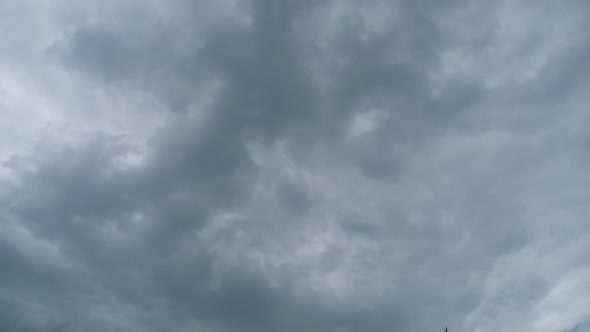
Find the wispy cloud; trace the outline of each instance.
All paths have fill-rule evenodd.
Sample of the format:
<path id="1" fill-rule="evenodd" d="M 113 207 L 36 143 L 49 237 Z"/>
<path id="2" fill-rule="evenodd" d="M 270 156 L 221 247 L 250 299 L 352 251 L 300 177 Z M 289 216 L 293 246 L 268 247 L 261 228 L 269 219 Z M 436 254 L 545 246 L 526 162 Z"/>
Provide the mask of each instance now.
<path id="1" fill-rule="evenodd" d="M 0 330 L 5 331 L 439 331 L 447 325 L 450 331 L 585 331 L 590 315 L 589 259 L 590 243 L 588 153 L 590 40 L 587 36 L 590 9 L 585 2 L 515 1 L 246 1 L 26 1 L 0 0 Z"/>

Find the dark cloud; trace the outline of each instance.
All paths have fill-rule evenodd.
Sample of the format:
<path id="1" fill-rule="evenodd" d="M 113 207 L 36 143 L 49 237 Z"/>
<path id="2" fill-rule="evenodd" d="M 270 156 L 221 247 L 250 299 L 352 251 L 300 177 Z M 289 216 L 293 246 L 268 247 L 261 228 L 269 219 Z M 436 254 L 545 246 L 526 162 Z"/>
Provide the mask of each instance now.
<path id="1" fill-rule="evenodd" d="M 6 134 L 6 140 L 25 143 L 1 145 L 0 189 L 0 329 L 9 331 L 302 331 L 406 331 L 467 330 L 582 331 L 588 318 L 587 281 L 586 171 L 586 83 L 588 39 L 578 33 L 587 25 L 588 7 L 579 2 L 563 5 L 521 2 L 483 3 L 403 1 L 294 1 L 128 2 L 35 5 L 0 4 L 0 11 L 21 15 L 18 23 L 6 16 L 7 25 L 31 21 L 36 24 L 20 32 L 32 45 L 8 41 L 14 53 L 1 66 L 8 68 L 0 83 L 8 98 L 0 106 L 9 114 L 0 127 L 21 125 L 24 129 Z M 31 9 L 22 15 L 19 5 Z"/>

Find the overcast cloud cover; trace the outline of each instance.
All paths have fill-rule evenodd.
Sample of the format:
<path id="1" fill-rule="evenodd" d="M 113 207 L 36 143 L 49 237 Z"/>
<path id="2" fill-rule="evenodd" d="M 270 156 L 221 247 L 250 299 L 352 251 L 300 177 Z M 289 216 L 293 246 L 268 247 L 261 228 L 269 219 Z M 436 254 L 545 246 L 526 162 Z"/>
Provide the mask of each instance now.
<path id="1" fill-rule="evenodd" d="M 305 331 L 407 331 L 516 331 L 525 332 L 590 331 L 590 63 L 590 4 L 584 0 L 560 1 L 200 0 L 0 0 L 0 331 L 130 331 L 276 332 Z"/>

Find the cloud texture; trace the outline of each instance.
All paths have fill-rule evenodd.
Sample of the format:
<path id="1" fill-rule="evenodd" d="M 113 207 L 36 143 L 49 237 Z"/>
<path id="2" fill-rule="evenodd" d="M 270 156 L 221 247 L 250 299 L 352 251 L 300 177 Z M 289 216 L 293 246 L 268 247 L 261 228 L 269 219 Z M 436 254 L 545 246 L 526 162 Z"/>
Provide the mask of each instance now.
<path id="1" fill-rule="evenodd" d="M 253 331 L 443 331 L 521 331 L 525 332 L 590 331 L 590 178 L 589 174 L 590 76 L 590 6 L 584 1 L 480 1 L 224 0 L 196 1 L 180 0 L 66 1 L 0 0 L 0 331 L 202 331 L 206 332 Z"/>

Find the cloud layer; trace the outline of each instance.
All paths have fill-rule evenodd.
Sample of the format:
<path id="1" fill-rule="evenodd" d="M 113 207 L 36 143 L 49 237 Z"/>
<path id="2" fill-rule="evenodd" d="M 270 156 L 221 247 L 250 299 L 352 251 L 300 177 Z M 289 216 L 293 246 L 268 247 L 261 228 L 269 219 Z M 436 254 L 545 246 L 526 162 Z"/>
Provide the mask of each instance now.
<path id="1" fill-rule="evenodd" d="M 0 330 L 13 331 L 408 331 L 526 331 L 590 331 L 590 247 L 588 155 L 590 40 L 587 35 L 590 10 L 586 2 L 514 1 L 278 1 L 274 0 L 172 1 L 2 1 L 0 8 Z"/>

